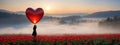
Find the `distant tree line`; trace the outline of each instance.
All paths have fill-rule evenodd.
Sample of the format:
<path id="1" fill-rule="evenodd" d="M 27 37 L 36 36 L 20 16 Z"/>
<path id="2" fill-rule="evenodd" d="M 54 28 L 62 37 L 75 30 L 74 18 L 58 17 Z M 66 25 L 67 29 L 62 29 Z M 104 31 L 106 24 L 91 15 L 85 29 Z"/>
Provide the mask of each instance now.
<path id="1" fill-rule="evenodd" d="M 109 26 L 116 27 L 120 27 L 120 17 L 118 16 L 112 16 L 114 17 L 109 17 L 104 20 L 105 21 L 100 21 L 99 25 L 100 23 L 100 25 Z"/>
<path id="2" fill-rule="evenodd" d="M 113 21 L 120 21 L 120 17 L 118 16 L 112 16 L 114 17 L 109 17 L 104 21 L 110 21 L 108 22 Z"/>

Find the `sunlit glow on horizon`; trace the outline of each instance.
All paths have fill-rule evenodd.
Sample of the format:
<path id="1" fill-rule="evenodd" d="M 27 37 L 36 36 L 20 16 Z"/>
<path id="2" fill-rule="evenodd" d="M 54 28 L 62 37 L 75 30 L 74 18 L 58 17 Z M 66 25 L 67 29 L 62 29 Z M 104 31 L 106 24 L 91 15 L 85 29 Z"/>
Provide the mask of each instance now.
<path id="1" fill-rule="evenodd" d="M 42 8 L 44 9 L 45 13 L 49 13 L 53 11 L 51 10 L 55 10 L 51 8 L 53 7 L 49 5 L 46 6 Z"/>
<path id="2" fill-rule="evenodd" d="M 50 6 L 46 6 L 45 9 L 47 11 L 51 10 L 51 7 Z"/>
<path id="3" fill-rule="evenodd" d="M 40 7 L 44 9 L 45 13 L 55 14 L 62 13 L 92 13 L 102 11 L 107 11 L 116 10 L 120 10 L 120 9 L 119 6 L 120 8 L 119 3 L 120 1 L 118 0 L 112 1 L 114 0 L 107 0 L 103 1 L 99 0 L 100 1 L 90 0 L 40 0 L 42 1 L 34 0 L 28 0 L 30 1 L 22 0 L 16 0 L 12 1 L 6 0 L 0 0 L 0 9 L 3 9 L 15 12 L 18 11 L 24 11 L 27 9 L 25 8 L 31 7 L 35 9 Z"/>

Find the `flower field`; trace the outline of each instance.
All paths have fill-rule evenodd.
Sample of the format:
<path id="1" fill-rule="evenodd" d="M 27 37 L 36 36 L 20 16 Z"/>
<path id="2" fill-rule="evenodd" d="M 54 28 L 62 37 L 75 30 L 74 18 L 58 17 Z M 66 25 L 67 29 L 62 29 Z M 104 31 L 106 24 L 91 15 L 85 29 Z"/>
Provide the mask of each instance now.
<path id="1" fill-rule="evenodd" d="M 36 37 L 36 41 L 34 41 L 33 37 L 30 35 L 1 35 L 0 38 L 0 45 L 120 45 L 120 34 L 92 34 L 88 35 L 39 35 Z"/>

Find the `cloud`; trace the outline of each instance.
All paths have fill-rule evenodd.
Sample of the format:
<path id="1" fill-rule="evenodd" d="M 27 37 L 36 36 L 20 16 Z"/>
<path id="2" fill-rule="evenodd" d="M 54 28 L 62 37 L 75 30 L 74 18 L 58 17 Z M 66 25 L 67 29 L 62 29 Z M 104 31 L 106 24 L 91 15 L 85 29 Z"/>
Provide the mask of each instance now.
<path id="1" fill-rule="evenodd" d="M 83 19 L 84 18 L 79 16 L 81 15 L 75 15 L 73 16 L 68 16 L 64 17 L 66 16 L 60 17 L 46 16 L 44 16 L 42 20 L 37 24 L 37 31 L 40 36 L 40 34 L 43 35 L 41 34 L 50 35 L 55 35 L 70 34 L 107 34 L 114 33 L 112 34 L 119 33 L 120 33 L 120 30 L 119 29 L 109 28 L 104 27 L 104 28 L 99 26 L 98 23 L 99 22 L 88 22 L 84 21 L 86 22 L 82 21 L 84 22 L 80 21 L 79 19 Z M 27 19 L 25 15 L 13 13 L 14 12 L 4 11 L 0 11 L 0 34 L 31 34 L 33 30 L 32 27 L 33 29 L 33 24 L 30 23 L 28 19 Z M 60 21 L 69 21 L 64 23 L 65 24 L 60 24 L 59 20 Z M 80 22 L 79 21 L 76 25 L 72 24 L 74 25 L 69 25 L 72 23 L 76 23 L 76 19 L 78 22 L 78 19 Z"/>
<path id="2" fill-rule="evenodd" d="M 21 27 L 26 26 L 32 23 L 30 23 L 30 22 L 23 13 L 25 12 L 20 13 L 22 12 L 12 12 L 5 10 L 0 10 L 0 28 L 12 27 L 17 28 L 23 28 Z M 41 21 L 41 22 L 48 21 L 57 21 L 59 22 L 57 23 L 62 23 L 58 21 L 63 21 L 66 23 L 63 24 L 71 24 L 80 20 L 78 20 L 80 17 L 80 15 L 75 15 L 73 16 L 59 17 L 48 16 L 44 16 L 42 20 Z M 65 21 L 69 21 L 67 22 Z M 18 25 L 19 25 L 19 26 L 18 27 Z"/>
<path id="3" fill-rule="evenodd" d="M 27 24 L 28 23 L 29 25 L 29 23 L 26 17 L 24 16 L 26 15 L 19 15 L 8 11 L 2 10 L 0 10 L 0 28 L 9 27 L 14 26 L 15 28 L 15 24 L 17 27 L 17 25 L 21 25 L 26 23 Z"/>
<path id="4" fill-rule="evenodd" d="M 57 23 L 51 21 L 49 22 L 42 22 L 39 24 L 37 24 L 37 31 L 38 35 L 57 35 L 70 34 L 115 34 L 120 33 L 119 31 L 120 31 L 120 30 L 117 30 L 108 28 L 100 28 L 97 23 L 81 23 L 78 25 L 61 25 Z M 32 34 L 33 28 L 32 30 L 33 26 L 33 24 L 32 26 L 31 24 L 27 26 L 23 26 L 26 28 L 22 28 L 18 29 L 10 27 L 1 29 L 0 32 L 0 34 Z"/>

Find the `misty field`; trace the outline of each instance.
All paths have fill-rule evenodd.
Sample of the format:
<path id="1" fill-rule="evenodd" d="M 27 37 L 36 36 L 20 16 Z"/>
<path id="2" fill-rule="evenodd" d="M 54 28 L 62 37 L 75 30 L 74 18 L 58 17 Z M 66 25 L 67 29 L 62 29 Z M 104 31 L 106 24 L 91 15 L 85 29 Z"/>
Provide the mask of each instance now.
<path id="1" fill-rule="evenodd" d="M 36 39 L 37 39 L 35 44 L 33 37 L 30 35 L 1 35 L 0 38 L 0 45 L 120 45 L 120 34 L 91 34 L 87 35 L 38 35 Z"/>

